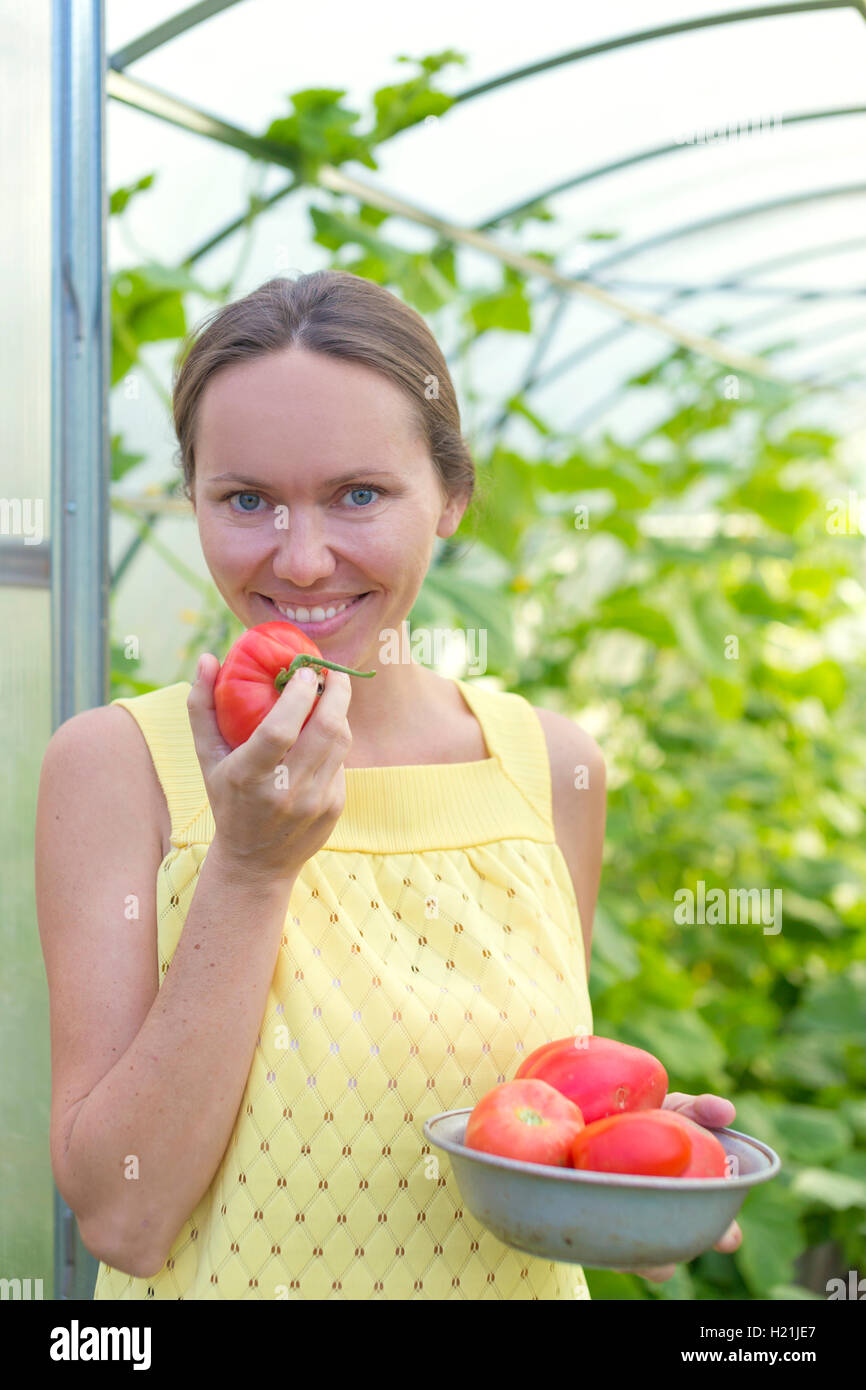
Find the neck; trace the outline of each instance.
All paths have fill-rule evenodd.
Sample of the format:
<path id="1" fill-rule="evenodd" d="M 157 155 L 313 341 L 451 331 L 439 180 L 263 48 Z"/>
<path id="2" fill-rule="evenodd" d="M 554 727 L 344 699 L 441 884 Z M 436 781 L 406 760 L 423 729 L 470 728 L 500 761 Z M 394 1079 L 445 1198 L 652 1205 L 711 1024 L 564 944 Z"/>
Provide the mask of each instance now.
<path id="1" fill-rule="evenodd" d="M 372 662 L 368 665 L 359 664 L 357 670 L 376 670 L 374 678 L 350 677 L 352 691 L 347 717 L 353 740 L 352 754 L 376 759 L 378 755 L 386 755 L 396 750 L 423 731 L 429 720 L 431 686 L 441 680 L 436 674 L 411 660 L 405 663 Z"/>

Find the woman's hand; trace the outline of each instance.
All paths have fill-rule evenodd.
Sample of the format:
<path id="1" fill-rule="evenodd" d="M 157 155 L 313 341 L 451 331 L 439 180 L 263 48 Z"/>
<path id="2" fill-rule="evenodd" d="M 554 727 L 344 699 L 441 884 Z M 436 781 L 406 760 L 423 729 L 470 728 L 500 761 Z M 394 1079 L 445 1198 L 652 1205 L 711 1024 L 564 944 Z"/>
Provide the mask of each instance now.
<path id="1" fill-rule="evenodd" d="M 699 1097 L 674 1091 L 665 1097 L 661 1108 L 675 1110 L 707 1128 L 720 1128 L 729 1126 L 735 1117 L 735 1108 L 731 1100 L 709 1093 L 703 1093 Z M 615 1271 L 625 1273 L 636 1273 L 654 1282 L 664 1282 L 674 1275 L 677 1268 L 676 1263 L 662 1266 L 635 1268 Z M 733 1253 L 742 1243 L 742 1230 L 735 1220 L 713 1248 L 723 1253 Z"/>

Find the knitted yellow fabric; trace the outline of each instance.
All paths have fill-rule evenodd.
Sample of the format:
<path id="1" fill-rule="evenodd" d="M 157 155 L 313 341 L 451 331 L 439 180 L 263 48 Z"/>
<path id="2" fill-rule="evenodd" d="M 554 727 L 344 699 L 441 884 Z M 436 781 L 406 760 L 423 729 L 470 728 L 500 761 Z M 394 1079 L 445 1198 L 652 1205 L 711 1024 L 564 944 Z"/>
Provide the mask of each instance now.
<path id="1" fill-rule="evenodd" d="M 498 1083 L 513 1079 L 520 1062 L 542 1042 L 593 1028 L 578 907 L 566 862 L 555 840 L 547 744 L 539 718 L 524 697 L 459 679 L 456 684 L 481 726 L 489 757 L 477 762 L 346 769 L 346 805 L 326 844 L 306 863 L 292 890 L 276 965 L 245 1090 L 223 1160 L 204 1196 L 179 1230 L 166 1263 L 154 1277 L 135 1277 L 100 1263 L 94 1299 L 589 1299 L 582 1268 L 528 1256 L 501 1243 L 464 1209 L 447 1154 L 427 1145 L 422 1124 L 440 1111 L 470 1108 Z M 158 953 L 161 982 L 173 957 L 215 827 L 192 737 L 186 702 L 191 685 L 181 682 L 138 697 L 113 700 L 133 714 L 147 741 L 172 819 L 171 847 L 158 875 Z"/>

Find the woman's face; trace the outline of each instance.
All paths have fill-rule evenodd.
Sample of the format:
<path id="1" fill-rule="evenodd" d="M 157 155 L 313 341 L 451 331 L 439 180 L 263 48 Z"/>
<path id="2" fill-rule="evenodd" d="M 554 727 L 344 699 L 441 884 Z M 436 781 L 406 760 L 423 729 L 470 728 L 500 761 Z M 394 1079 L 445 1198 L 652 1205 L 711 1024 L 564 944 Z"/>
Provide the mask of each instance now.
<path id="1" fill-rule="evenodd" d="M 358 669 L 372 669 L 383 629 L 400 630 L 414 603 L 429 566 L 435 537 L 448 537 L 456 530 L 469 498 L 446 502 L 425 442 L 414 435 L 409 402 L 393 383 L 369 368 L 294 348 L 222 369 L 209 382 L 200 401 L 195 446 L 194 507 L 206 563 L 225 602 L 246 627 L 283 618 L 272 603 L 327 609 L 348 597 L 367 596 L 320 629 L 296 612 L 295 620 L 329 658 Z"/>

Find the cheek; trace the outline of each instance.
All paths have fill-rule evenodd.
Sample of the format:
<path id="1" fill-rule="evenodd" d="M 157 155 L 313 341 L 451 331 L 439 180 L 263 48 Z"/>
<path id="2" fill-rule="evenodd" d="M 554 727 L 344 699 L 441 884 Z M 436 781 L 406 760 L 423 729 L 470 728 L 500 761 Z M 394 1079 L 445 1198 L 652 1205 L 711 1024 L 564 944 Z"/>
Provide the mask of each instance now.
<path id="1" fill-rule="evenodd" d="M 209 564 L 213 562 L 220 570 L 241 569 L 250 562 L 266 544 L 266 538 L 261 529 L 251 525 L 245 528 L 223 522 L 218 519 L 211 518 L 199 524 L 199 532 L 203 552 Z"/>

